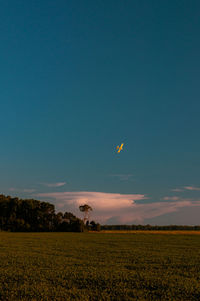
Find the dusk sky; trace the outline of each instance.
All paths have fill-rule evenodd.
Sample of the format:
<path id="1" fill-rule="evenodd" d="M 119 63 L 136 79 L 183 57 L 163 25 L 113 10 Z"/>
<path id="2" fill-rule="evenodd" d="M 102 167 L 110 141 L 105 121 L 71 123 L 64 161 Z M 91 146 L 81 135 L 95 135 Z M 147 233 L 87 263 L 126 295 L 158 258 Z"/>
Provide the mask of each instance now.
<path id="1" fill-rule="evenodd" d="M 64 0 L 16 1 L 2 1 L 0 12 L 0 34 L 1 38 L 0 59 L 1 72 L 0 77 L 0 131 L 1 137 L 0 160 L 0 186 L 2 194 L 27 198 L 33 198 L 53 203 L 57 211 L 70 211 L 80 217 L 78 206 L 87 202 L 93 209 L 92 218 L 103 224 L 156 224 L 160 225 L 177 224 L 200 224 L 200 86 L 200 1 L 119 0 L 73 1 Z M 123 150 L 118 154 L 115 147 L 124 142 Z"/>

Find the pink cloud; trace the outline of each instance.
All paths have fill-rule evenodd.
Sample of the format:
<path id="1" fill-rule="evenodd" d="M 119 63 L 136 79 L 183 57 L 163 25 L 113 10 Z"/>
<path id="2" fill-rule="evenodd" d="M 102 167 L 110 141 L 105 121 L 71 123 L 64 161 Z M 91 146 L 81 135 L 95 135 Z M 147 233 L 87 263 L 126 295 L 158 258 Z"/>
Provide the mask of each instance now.
<path id="1" fill-rule="evenodd" d="M 165 196 L 167 197 L 163 197 L 162 200 L 169 200 L 176 201 L 180 199 L 180 197 L 176 196 Z"/>
<path id="2" fill-rule="evenodd" d="M 192 207 L 196 206 L 199 207 L 200 205 L 200 201 L 194 201 L 194 202 L 187 200 L 181 200 L 183 201 L 175 202 L 177 201 L 171 202 L 157 202 L 145 204 L 133 204 L 133 208 L 128 210 L 123 210 L 120 215 L 118 219 L 118 222 L 123 224 L 124 223 L 143 223 L 144 220 L 147 219 L 153 218 L 159 216 L 165 215 L 165 214 L 179 211 L 181 208 Z"/>
<path id="3" fill-rule="evenodd" d="M 93 192 L 89 192 L 82 191 L 78 192 L 69 192 L 41 193 L 36 195 L 40 197 L 51 198 L 57 200 L 57 204 L 60 208 L 65 206 L 66 204 L 72 206 L 72 207 L 77 206 L 75 207 L 82 205 L 80 204 L 88 203 L 92 208 L 92 206 L 97 210 L 109 211 L 115 209 L 120 209 L 126 207 L 131 207 L 134 202 L 133 201 L 146 199 L 145 195 L 141 194 L 121 194 L 113 193 Z"/>
<path id="4" fill-rule="evenodd" d="M 103 224 L 110 223 L 113 219 L 117 223 L 121 224 L 142 223 L 146 219 L 157 217 L 168 213 L 175 212 L 183 208 L 189 207 L 200 206 L 200 201 L 193 201 L 189 199 L 178 199 L 178 201 L 175 199 L 170 202 L 152 202 L 147 204 L 135 202 L 146 199 L 148 198 L 143 194 L 121 194 L 113 193 L 93 192 L 89 192 L 81 191 L 79 192 L 69 192 L 47 193 L 41 193 L 36 195 L 37 197 L 44 198 L 48 201 L 53 200 L 57 210 L 74 212 L 73 213 L 81 218 L 81 214 L 78 208 L 82 204 L 86 203 L 92 207 L 93 209 L 91 216 L 92 219 Z"/>
<path id="5" fill-rule="evenodd" d="M 189 186 L 188 186 L 183 187 L 187 190 L 194 191 L 200 191 L 200 188 L 199 187 Z"/>

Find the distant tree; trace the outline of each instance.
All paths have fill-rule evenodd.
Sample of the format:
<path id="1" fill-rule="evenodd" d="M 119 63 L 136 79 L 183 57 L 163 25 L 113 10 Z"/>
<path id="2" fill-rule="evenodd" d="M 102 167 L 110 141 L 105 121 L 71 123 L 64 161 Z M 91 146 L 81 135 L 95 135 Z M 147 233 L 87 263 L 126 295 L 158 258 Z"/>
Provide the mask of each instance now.
<path id="1" fill-rule="evenodd" d="M 89 221 L 90 213 L 93 209 L 88 205 L 87 204 L 79 206 L 79 209 L 82 213 L 83 211 L 83 222 L 86 223 L 84 222 Z"/>
<path id="2" fill-rule="evenodd" d="M 96 225 L 96 231 L 99 231 L 97 232 L 101 231 L 101 226 L 98 222 Z"/>
<path id="3" fill-rule="evenodd" d="M 62 221 L 63 217 L 63 213 L 62 212 L 58 212 L 56 215 L 59 222 L 60 224 Z"/>
<path id="4" fill-rule="evenodd" d="M 53 227 L 54 205 L 46 202 L 41 202 L 37 200 L 31 199 L 26 199 L 24 200 L 7 196 L 0 195 L 0 227 L 2 230 L 19 231 L 52 231 Z"/>
<path id="5" fill-rule="evenodd" d="M 71 223 L 72 222 L 76 220 L 77 218 L 75 215 L 70 212 L 65 212 L 63 216 L 64 221 L 67 222 Z"/>
<path id="6" fill-rule="evenodd" d="M 91 230 L 94 231 L 100 231 L 101 229 L 101 227 L 99 223 L 96 223 L 93 221 L 90 222 L 91 228 Z"/>
<path id="7" fill-rule="evenodd" d="M 59 231 L 61 230 L 60 227 L 61 229 L 61 225 L 63 221 L 63 213 L 61 212 L 56 213 L 58 214 L 54 214 L 54 230 Z"/>
<path id="8" fill-rule="evenodd" d="M 81 219 L 77 218 L 75 219 L 77 220 L 72 221 L 70 224 L 70 226 L 69 231 L 74 232 L 82 232 L 86 231 L 86 228 L 83 221 Z"/>
<path id="9" fill-rule="evenodd" d="M 90 223 L 91 227 L 91 231 L 92 229 L 94 232 L 96 224 L 94 221 L 92 221 Z"/>

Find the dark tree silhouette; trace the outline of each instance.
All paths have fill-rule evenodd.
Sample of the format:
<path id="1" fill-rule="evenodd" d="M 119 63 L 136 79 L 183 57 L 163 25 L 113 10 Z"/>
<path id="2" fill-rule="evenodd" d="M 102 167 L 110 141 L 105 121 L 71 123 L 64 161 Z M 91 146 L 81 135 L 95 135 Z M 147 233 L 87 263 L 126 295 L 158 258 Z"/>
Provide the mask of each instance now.
<path id="1" fill-rule="evenodd" d="M 70 212 L 65 212 L 64 214 L 61 212 L 55 213 L 55 209 L 53 205 L 47 202 L 42 202 L 38 200 L 30 199 L 20 199 L 15 197 L 0 195 L 0 230 L 11 231 L 15 232 L 20 231 L 29 231 L 33 232 L 46 231 L 54 231 L 77 232 L 82 232 L 87 230 L 87 228 L 83 221 Z M 93 209 L 88 205 L 83 205 L 80 209 L 84 214 L 85 221 L 89 219 L 89 212 Z"/>
<path id="2" fill-rule="evenodd" d="M 95 223 L 95 221 L 91 221 L 90 224 L 92 232 L 93 231 L 100 231 L 101 227 L 99 223 Z"/>
<path id="3" fill-rule="evenodd" d="M 79 209 L 82 213 L 83 211 L 83 219 L 84 223 L 87 221 L 89 221 L 90 213 L 93 209 L 88 205 L 87 204 L 79 206 Z"/>

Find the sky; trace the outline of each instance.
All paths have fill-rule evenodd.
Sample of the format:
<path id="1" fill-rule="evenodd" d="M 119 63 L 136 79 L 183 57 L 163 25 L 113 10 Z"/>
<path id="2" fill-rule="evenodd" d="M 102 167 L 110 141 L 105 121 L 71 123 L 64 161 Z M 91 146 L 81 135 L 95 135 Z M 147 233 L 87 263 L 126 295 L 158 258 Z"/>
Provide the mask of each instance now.
<path id="1" fill-rule="evenodd" d="M 115 0 L 55 1 L 49 0 L 37 1 L 2 1 L 0 13 L 0 34 L 1 38 L 0 57 L 0 136 L 1 140 L 0 155 L 0 189 L 2 194 L 27 198 L 33 198 L 53 203 L 57 212 L 70 211 L 81 217 L 78 206 L 85 203 L 93 207 L 92 218 L 103 224 L 123 224 L 146 223 L 162 225 L 173 224 L 199 224 L 200 208 L 200 178 L 199 174 L 200 158 L 199 120 L 200 106 L 200 4 L 199 0 L 187 1 L 170 0 L 165 2 L 157 0 Z M 124 142 L 123 150 L 118 154 L 115 147 Z"/>

